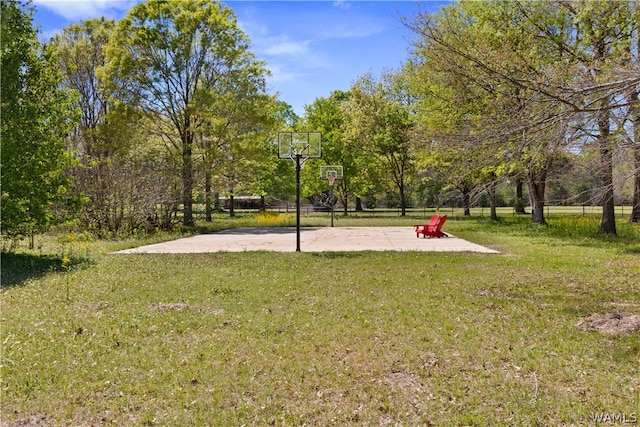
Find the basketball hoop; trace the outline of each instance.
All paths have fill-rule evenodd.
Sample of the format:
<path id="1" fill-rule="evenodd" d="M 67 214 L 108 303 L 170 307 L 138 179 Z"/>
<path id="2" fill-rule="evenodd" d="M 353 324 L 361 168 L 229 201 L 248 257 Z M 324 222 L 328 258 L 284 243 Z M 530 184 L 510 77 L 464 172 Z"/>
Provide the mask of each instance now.
<path id="1" fill-rule="evenodd" d="M 330 189 L 331 211 L 331 227 L 333 227 L 334 213 L 334 207 L 333 196 L 335 180 L 338 179 L 343 179 L 343 165 L 322 165 L 320 168 L 320 178 L 328 181 Z"/>
<path id="2" fill-rule="evenodd" d="M 303 164 L 310 158 L 321 158 L 321 133 L 317 132 L 279 132 L 278 137 L 278 159 L 290 159 L 295 163 L 296 167 L 296 251 L 300 252 L 300 171 Z"/>
<path id="3" fill-rule="evenodd" d="M 323 179 L 328 180 L 330 186 L 334 186 L 335 180 L 339 180 L 343 178 L 343 166 L 339 165 L 321 165 L 320 168 L 320 178 Z"/>
<path id="4" fill-rule="evenodd" d="M 318 132 L 280 132 L 278 136 L 278 158 L 283 159 L 289 159 L 297 163 L 304 164 L 304 162 L 310 158 L 321 158 L 321 134 Z"/>

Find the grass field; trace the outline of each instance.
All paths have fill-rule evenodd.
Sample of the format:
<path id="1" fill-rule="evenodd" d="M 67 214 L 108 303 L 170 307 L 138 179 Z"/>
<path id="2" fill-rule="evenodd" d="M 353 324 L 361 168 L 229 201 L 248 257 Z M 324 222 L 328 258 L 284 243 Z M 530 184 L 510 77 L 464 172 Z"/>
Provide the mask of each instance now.
<path id="1" fill-rule="evenodd" d="M 32 251 L 23 246 L 2 255 L 2 331 L 1 426 L 175 425 L 180 426 L 278 425 L 380 425 L 493 426 L 610 425 L 609 421 L 640 423 L 640 333 L 612 334 L 585 331 L 575 326 L 593 313 L 640 313 L 640 230 L 620 220 L 617 237 L 597 235 L 597 218 L 554 216 L 547 227 L 532 226 L 527 218 L 507 217 L 496 223 L 480 217 L 465 218 L 453 216 L 444 228 L 457 236 L 500 250 L 502 255 L 400 252 L 302 253 L 230 253 L 183 255 L 109 255 L 111 251 L 172 237 L 168 235 L 141 236 L 130 240 L 97 241 L 81 233 L 37 237 Z M 241 225 L 287 225 L 290 217 L 241 217 L 233 221 L 221 219 L 200 229 L 211 230 Z M 364 215 L 337 219 L 337 225 L 411 225 L 416 219 Z M 326 225 L 326 215 L 303 218 L 303 224 Z"/>

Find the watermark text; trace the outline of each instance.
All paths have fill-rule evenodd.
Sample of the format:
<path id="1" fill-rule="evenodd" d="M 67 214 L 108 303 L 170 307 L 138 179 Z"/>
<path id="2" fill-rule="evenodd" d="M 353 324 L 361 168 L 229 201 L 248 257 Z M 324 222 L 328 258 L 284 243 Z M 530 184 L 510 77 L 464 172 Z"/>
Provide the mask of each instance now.
<path id="1" fill-rule="evenodd" d="M 591 415 L 592 421 L 597 423 L 610 424 L 638 424 L 639 420 L 639 417 L 637 413 L 610 412 L 599 412 Z"/>

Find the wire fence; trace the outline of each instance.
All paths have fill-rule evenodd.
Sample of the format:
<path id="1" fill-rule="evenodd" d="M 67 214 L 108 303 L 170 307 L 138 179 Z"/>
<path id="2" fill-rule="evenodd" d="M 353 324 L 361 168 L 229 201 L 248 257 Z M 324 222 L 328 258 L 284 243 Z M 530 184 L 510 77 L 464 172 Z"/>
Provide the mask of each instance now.
<path id="1" fill-rule="evenodd" d="M 596 217 L 602 216 L 602 206 L 581 205 L 577 206 L 545 206 L 545 217 L 564 216 L 573 216 Z M 405 208 L 405 216 L 418 217 L 429 217 L 435 213 L 446 214 L 453 216 L 464 216 L 464 208 L 447 206 L 438 208 L 434 207 Z M 402 216 L 402 208 L 383 208 L 365 209 L 357 211 L 350 207 L 347 212 L 351 215 L 384 216 Z M 266 207 L 263 211 L 285 214 L 296 214 L 296 203 L 282 203 L 274 206 Z M 300 206 L 301 215 L 324 214 L 331 211 L 324 206 L 315 206 L 311 204 L 304 204 Z M 632 205 L 619 205 L 614 208 L 617 219 L 630 218 L 632 211 Z M 475 206 L 470 209 L 471 216 L 490 217 L 490 207 Z M 517 213 L 513 207 L 496 207 L 497 216 L 514 216 L 523 215 Z M 254 208 L 250 209 L 234 208 L 235 214 L 246 214 L 257 213 L 261 209 Z M 194 214 L 199 217 L 205 215 L 204 205 L 194 205 Z M 342 206 L 335 206 L 335 215 L 339 215 L 345 211 Z M 527 206 L 524 211 L 530 215 L 532 209 Z M 228 208 L 218 214 L 229 214 Z"/>

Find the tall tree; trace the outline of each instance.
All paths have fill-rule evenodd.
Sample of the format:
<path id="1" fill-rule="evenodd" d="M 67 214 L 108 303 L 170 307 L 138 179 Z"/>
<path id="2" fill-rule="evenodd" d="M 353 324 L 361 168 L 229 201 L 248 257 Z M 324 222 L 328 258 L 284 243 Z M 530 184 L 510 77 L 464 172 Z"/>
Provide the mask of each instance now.
<path id="1" fill-rule="evenodd" d="M 640 223 L 640 83 L 629 88 L 627 98 L 629 100 L 628 119 L 628 123 L 630 123 L 630 130 L 623 124 L 623 128 L 628 129 L 628 132 L 632 154 L 633 170 L 633 181 L 632 212 L 630 217 L 630 221 Z M 623 61 L 624 68 L 628 69 L 630 73 L 640 74 L 640 5 L 636 2 L 630 2 L 630 10 L 628 16 L 628 22 L 627 31 L 621 34 L 627 42 L 627 48 L 626 52 L 623 51 Z"/>
<path id="2" fill-rule="evenodd" d="M 58 65 L 62 78 L 62 86 L 79 94 L 76 104 L 81 114 L 80 121 L 72 137 L 79 154 L 97 158 L 104 157 L 117 150 L 117 146 L 100 134 L 100 126 L 105 123 L 108 110 L 109 98 L 102 88 L 101 83 L 96 73 L 97 69 L 106 65 L 103 50 L 115 28 L 115 21 L 102 18 L 100 19 L 83 21 L 79 24 L 73 24 L 63 29 L 63 31 L 52 38 L 51 44 L 55 51 L 58 58 Z"/>
<path id="3" fill-rule="evenodd" d="M 489 117 L 486 111 L 493 111 L 490 99 L 483 88 L 476 86 L 457 71 L 463 69 L 462 64 L 452 64 L 451 58 L 438 51 L 436 46 L 422 46 L 415 57 L 405 65 L 404 70 L 411 82 L 411 90 L 418 99 L 415 106 L 417 119 L 420 123 L 419 129 L 423 140 L 430 142 L 420 145 L 419 163 L 423 180 L 431 180 L 436 176 L 443 185 L 439 192 L 447 194 L 454 190 L 460 193 L 465 215 L 469 215 L 473 197 L 483 185 L 490 191 L 494 188 L 496 165 L 500 140 L 493 134 L 485 131 L 488 122 L 496 124 L 495 117 Z"/>
<path id="4" fill-rule="evenodd" d="M 120 99 L 137 104 L 155 125 L 170 149 L 178 153 L 180 161 L 179 171 L 182 183 L 183 224 L 189 226 L 194 224 L 193 199 L 195 180 L 194 154 L 199 130 L 209 118 L 208 112 L 211 95 L 219 81 L 243 74 L 241 70 L 250 69 L 257 73 L 263 73 L 261 63 L 250 54 L 248 37 L 238 28 L 235 16 L 230 9 L 212 0 L 149 0 L 133 7 L 119 24 L 107 50 L 107 65 L 104 72 Z"/>
<path id="5" fill-rule="evenodd" d="M 343 104 L 343 108 L 347 122 L 346 137 L 360 147 L 369 161 L 380 165 L 382 172 L 382 176 L 388 178 L 383 182 L 391 184 L 393 190 L 396 190 L 400 202 L 401 214 L 405 217 L 409 194 L 407 190 L 415 169 L 413 139 L 414 122 L 408 106 L 399 101 L 400 96 L 398 92 L 406 88 L 395 86 L 385 75 L 378 81 L 370 73 L 363 76 L 352 85 L 349 100 Z"/>
<path id="6" fill-rule="evenodd" d="M 119 231 L 126 223 L 135 229 L 149 215 L 148 208 L 156 206 L 157 199 L 148 204 L 141 203 L 139 196 L 133 204 L 121 205 L 130 199 L 125 195 L 151 194 L 147 186 L 135 192 L 135 184 L 147 181 L 140 176 L 130 180 L 132 175 L 138 175 L 140 169 L 129 165 L 125 169 L 124 164 L 130 162 L 135 156 L 129 155 L 129 147 L 135 139 L 134 133 L 139 131 L 139 126 L 133 126 L 136 116 L 130 108 L 115 108 L 116 101 L 105 91 L 95 71 L 105 65 L 104 49 L 116 26 L 115 21 L 103 18 L 70 25 L 51 39 L 51 44 L 58 57 L 58 67 L 62 75 L 61 86 L 78 94 L 75 104 L 81 113 L 80 120 L 67 140 L 67 146 L 75 153 L 78 163 L 72 171 L 74 193 L 82 195 L 85 201 L 78 214 L 84 226 L 97 233 Z M 140 219 L 134 220 L 137 215 Z"/>
<path id="7" fill-rule="evenodd" d="M 55 56 L 47 46 L 41 46 L 37 38 L 37 32 L 32 25 L 33 10 L 30 5 L 15 0 L 1 0 L 0 55 L 2 75 L 0 92 L 2 117 L 0 142 L 2 179 L 1 202 L 1 220 L 2 232 L 16 234 L 37 232 L 46 229 L 53 217 L 50 207 L 66 190 L 67 182 L 65 171 L 71 164 L 71 158 L 64 149 L 65 136 L 77 118 L 72 106 L 73 97 L 70 93 L 59 88 L 60 76 L 55 67 Z"/>
<path id="8" fill-rule="evenodd" d="M 205 178 L 205 202 L 206 220 L 211 222 L 213 187 L 217 184 L 229 189 L 251 190 L 251 183 L 260 180 L 257 170 L 267 153 L 262 142 L 267 140 L 277 120 L 271 104 L 276 101 L 265 93 L 265 72 L 256 64 L 226 75 L 219 79 L 208 94 L 209 100 L 203 103 L 208 106 L 203 113 L 207 118 L 199 129 L 198 147 L 202 160 L 202 168 Z"/>
<path id="9" fill-rule="evenodd" d="M 305 115 L 307 128 L 322 133 L 322 162 L 326 165 L 341 165 L 343 169 L 343 178 L 334 182 L 335 193 L 342 203 L 344 215 L 348 215 L 348 205 L 349 197 L 354 191 L 352 184 L 357 182 L 358 169 L 356 161 L 358 157 L 357 150 L 349 146 L 345 136 L 345 120 L 341 106 L 349 99 L 349 92 L 335 91 L 327 98 L 318 98 L 312 104 L 307 106 Z M 315 193 L 327 192 L 327 181 L 320 181 L 316 179 L 310 181 L 316 184 L 312 187 Z"/>

